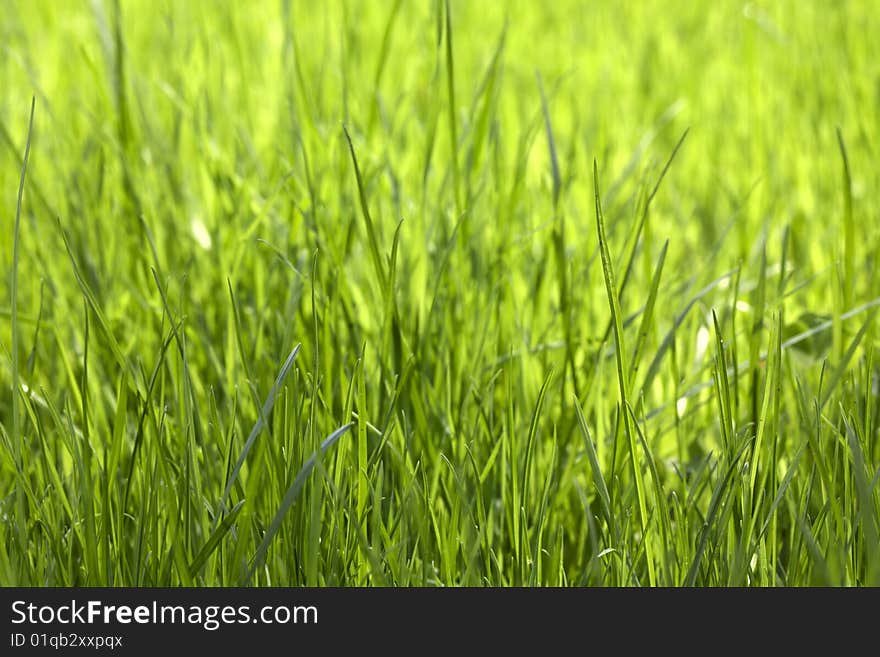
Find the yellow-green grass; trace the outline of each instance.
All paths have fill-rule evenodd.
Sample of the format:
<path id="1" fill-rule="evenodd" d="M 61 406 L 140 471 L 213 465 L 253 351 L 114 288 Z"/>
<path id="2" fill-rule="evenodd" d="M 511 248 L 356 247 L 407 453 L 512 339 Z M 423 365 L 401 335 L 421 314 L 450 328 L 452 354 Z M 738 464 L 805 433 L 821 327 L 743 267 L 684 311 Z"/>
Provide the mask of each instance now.
<path id="1" fill-rule="evenodd" d="M 878 184 L 880 18 L 872 2 L 464 2 L 190 2 L 122 0 L 69 3 L 11 0 L 0 23 L 0 248 L 0 520 L 0 585 L 880 585 L 880 456 L 876 308 L 880 306 Z"/>

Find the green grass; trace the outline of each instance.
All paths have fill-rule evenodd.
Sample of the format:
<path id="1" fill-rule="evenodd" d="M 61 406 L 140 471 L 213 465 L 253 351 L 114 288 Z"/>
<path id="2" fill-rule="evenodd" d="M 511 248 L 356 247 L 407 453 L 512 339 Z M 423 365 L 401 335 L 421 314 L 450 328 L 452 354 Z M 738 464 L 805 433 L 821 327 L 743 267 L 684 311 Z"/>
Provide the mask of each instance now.
<path id="1" fill-rule="evenodd" d="M 11 1 L 0 24 L 0 219 L 4 284 L 0 291 L 0 559 L 1 585 L 489 585 L 728 586 L 880 585 L 880 377 L 878 328 L 880 81 L 876 73 L 880 21 L 872 2 L 426 2 L 230 3 L 123 0 L 66 3 Z"/>

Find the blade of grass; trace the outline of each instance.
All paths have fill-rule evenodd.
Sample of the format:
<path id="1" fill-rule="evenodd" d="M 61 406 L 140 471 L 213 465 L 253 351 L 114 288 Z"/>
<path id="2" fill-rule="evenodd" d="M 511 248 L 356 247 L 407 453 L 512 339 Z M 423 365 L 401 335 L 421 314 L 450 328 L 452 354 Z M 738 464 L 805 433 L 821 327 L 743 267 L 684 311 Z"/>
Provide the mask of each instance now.
<path id="1" fill-rule="evenodd" d="M 352 140 L 347 128 L 343 125 L 343 130 L 348 143 L 350 153 L 354 168 L 361 210 L 366 227 L 369 250 L 380 289 L 385 290 L 386 286 L 387 276 L 379 248 L 379 244 L 374 224 L 370 213 L 362 176 L 355 152 Z"/>
<path id="2" fill-rule="evenodd" d="M 865 585 L 873 587 L 880 585 L 880 533 L 878 529 L 877 518 L 880 513 L 880 507 L 875 503 L 876 498 L 870 485 L 866 471 L 865 452 L 853 427 L 853 419 L 841 402 L 840 409 L 848 444 L 851 453 L 857 505 L 858 522 L 862 530 L 862 539 L 866 556 Z"/>
<path id="3" fill-rule="evenodd" d="M 35 105 L 35 97 L 32 97 L 27 135 L 19 182 L 14 223 L 11 292 L 12 388 L 12 432 L 11 441 L 14 451 L 15 466 L 18 473 L 23 473 L 23 433 L 20 412 L 20 400 L 21 388 L 19 368 L 19 344 L 20 338 L 18 324 L 18 272 L 20 241 L 20 224 L 23 196 L 32 136 Z M 16 514 L 17 536 L 21 555 L 27 554 L 26 544 L 27 540 L 26 521 L 27 516 L 23 489 L 20 485 L 16 487 Z"/>
<path id="4" fill-rule="evenodd" d="M 525 455 L 521 480 L 521 492 L 520 499 L 524 508 L 528 497 L 528 488 L 531 471 L 531 464 L 533 456 L 535 439 L 538 431 L 539 422 L 548 388 L 552 380 L 553 372 L 551 369 L 544 381 L 539 392 L 538 397 L 529 427 L 526 445 Z"/>
<path id="5" fill-rule="evenodd" d="M 856 261 L 856 255 L 855 226 L 853 218 L 852 195 L 852 181 L 848 156 L 841 128 L 837 126 L 836 132 L 842 163 L 842 178 L 844 202 L 843 225 L 843 238 L 844 243 L 842 256 L 843 264 L 843 279 L 842 283 L 844 307 L 848 308 L 852 305 L 855 286 L 854 268 Z"/>
<path id="6" fill-rule="evenodd" d="M 641 359 L 641 352 L 648 335 L 651 323 L 653 320 L 654 309 L 659 290 L 659 286 L 669 243 L 668 238 L 664 243 L 653 275 L 648 299 L 645 305 L 637 335 L 636 342 L 630 362 L 630 366 L 628 375 L 631 387 L 634 383 L 634 379 Z"/>
<path id="7" fill-rule="evenodd" d="M 670 538 L 672 531 L 664 491 L 655 459 L 652 453 L 643 430 L 631 405 L 627 404 L 626 408 L 637 434 L 649 468 L 655 495 L 656 512 L 659 516 L 658 524 L 660 525 L 663 550 L 663 563 L 667 577 L 671 580 L 673 575 L 672 565 L 670 559 L 671 549 Z"/>
<path id="8" fill-rule="evenodd" d="M 593 481 L 599 496 L 600 506 L 612 537 L 617 537 L 615 517 L 611 510 L 611 501 L 607 485 L 599 464 L 598 458 L 587 423 L 579 405 L 575 399 L 574 405 L 580 429 L 584 438 L 587 454 L 591 468 Z"/>
<path id="9" fill-rule="evenodd" d="M 466 196 L 468 204 L 472 203 L 474 195 L 474 177 L 478 173 L 484 147 L 493 115 L 492 110 L 497 110 L 497 96 L 496 91 L 502 67 L 501 63 L 505 47 L 508 24 L 506 19 L 498 40 L 498 42 L 483 79 L 475 95 L 470 114 L 476 118 L 471 136 L 471 144 L 466 155 L 465 164 L 467 175 L 467 185 Z"/>
<path id="10" fill-rule="evenodd" d="M 191 578 L 195 578 L 209 558 L 219 546 L 224 537 L 232 527 L 242 507 L 246 500 L 242 499 L 236 504 L 217 526 L 189 565 L 189 574 Z"/>
<path id="11" fill-rule="evenodd" d="M 268 548 L 281 525 L 285 516 L 298 497 L 300 491 L 309 475 L 314 468 L 318 459 L 324 455 L 343 435 L 353 427 L 356 423 L 349 423 L 339 428 L 328 436 L 304 464 L 285 494 L 283 500 L 261 542 L 251 560 L 251 564 L 239 585 L 246 586 L 252 578 L 255 571 L 260 568 L 265 558 Z"/>
<path id="12" fill-rule="evenodd" d="M 75 441 L 76 448 L 75 452 L 78 456 L 79 496 L 85 529 L 85 542 L 86 584 L 93 584 L 99 582 L 100 572 L 98 562 L 96 518 L 99 514 L 95 505 L 92 469 L 92 453 L 90 429 L 89 390 L 89 327 L 87 302 L 83 301 L 84 326 L 81 388 L 82 440 Z"/>
<path id="13" fill-rule="evenodd" d="M 558 298 L 563 320 L 563 328 L 565 339 L 566 367 L 571 373 L 575 397 L 581 396 L 574 357 L 575 345 L 573 337 L 571 293 L 568 280 L 568 264 L 565 231 L 565 215 L 559 209 L 559 201 L 562 184 L 549 109 L 540 72 L 536 70 L 535 73 L 539 91 L 551 164 L 554 223 L 553 234 L 552 234 L 558 281 Z M 566 372 L 563 372 L 563 388 L 566 380 Z"/>
<path id="14" fill-rule="evenodd" d="M 367 526 L 367 520 L 366 513 L 369 496 L 368 448 L 367 429 L 368 422 L 366 400 L 365 345 L 362 345 L 361 354 L 356 366 L 357 428 L 357 498 L 356 515 L 357 523 L 364 532 Z M 364 578 L 368 575 L 368 564 L 362 563 L 360 576 Z"/>
<path id="15" fill-rule="evenodd" d="M 626 435 L 639 508 L 639 517 L 645 543 L 646 556 L 649 574 L 649 583 L 652 587 L 657 584 L 652 543 L 647 535 L 648 525 L 648 516 L 644 484 L 636 448 L 635 432 L 629 415 L 625 410 L 629 400 L 625 358 L 626 352 L 618 293 L 614 277 L 613 265 L 606 237 L 599 187 L 598 163 L 594 158 L 593 167 L 596 219 L 598 238 L 606 290 L 614 328 L 614 333 L 618 379 L 620 398 L 617 411 L 623 414 L 624 431 Z"/>
<path id="16" fill-rule="evenodd" d="M 725 456 L 731 457 L 735 448 L 734 442 L 735 430 L 726 355 L 727 349 L 722 334 L 715 309 L 712 309 L 712 316 L 715 333 L 716 345 L 715 371 L 714 375 L 716 387 L 722 443 Z"/>
<path id="17" fill-rule="evenodd" d="M 715 523 L 716 517 L 720 511 L 722 499 L 728 491 L 728 487 L 740 460 L 752 441 L 745 441 L 729 464 L 722 479 L 714 488 L 704 523 L 700 533 L 696 553 L 686 576 L 684 585 L 688 587 L 695 587 L 700 566 L 708 544 L 709 534 Z"/>
<path id="18" fill-rule="evenodd" d="M 222 512 L 226 507 L 226 503 L 231 490 L 238 477 L 244 462 L 254 443 L 264 427 L 271 412 L 278 392 L 286 379 L 292 365 L 301 348 L 301 344 L 297 344 L 290 353 L 279 371 L 275 381 L 268 394 L 260 411 L 260 415 L 253 427 L 236 462 L 231 474 L 228 479 L 219 506 L 221 513 L 217 514 L 215 522 L 220 518 Z"/>
<path id="19" fill-rule="evenodd" d="M 380 109 L 380 96 L 379 92 L 382 79 L 389 56 L 391 42 L 394 29 L 402 2 L 402 0 L 394 0 L 386 22 L 379 51 L 372 87 L 375 95 L 374 101 L 371 105 L 370 117 L 367 125 L 373 128 Z"/>
<path id="20" fill-rule="evenodd" d="M 96 296 L 82 274 L 65 231 L 61 226 L 59 217 L 58 227 L 72 266 L 74 276 L 82 294 L 87 302 L 93 313 L 121 372 L 125 374 L 137 393 L 142 396 L 137 386 L 137 381 L 132 375 L 131 366 L 128 362 L 116 337 Z"/>
<path id="21" fill-rule="evenodd" d="M 647 224 L 651 204 L 657 193 L 671 165 L 689 133 L 689 129 L 686 129 L 671 152 L 651 192 L 646 199 L 642 209 L 639 221 L 632 232 L 632 236 L 629 240 L 628 252 L 625 259 L 626 263 L 619 288 L 620 296 L 624 293 L 628 285 L 634 266 L 637 248 Z M 607 342 L 613 327 L 612 321 L 610 319 L 603 335 L 602 343 Z"/>
<path id="22" fill-rule="evenodd" d="M 831 375 L 820 400 L 820 410 L 824 408 L 837 388 L 840 382 L 846 374 L 848 366 L 856 352 L 866 333 L 872 324 L 873 320 L 877 313 L 876 307 L 871 312 L 851 342 L 842 358 L 835 368 Z"/>

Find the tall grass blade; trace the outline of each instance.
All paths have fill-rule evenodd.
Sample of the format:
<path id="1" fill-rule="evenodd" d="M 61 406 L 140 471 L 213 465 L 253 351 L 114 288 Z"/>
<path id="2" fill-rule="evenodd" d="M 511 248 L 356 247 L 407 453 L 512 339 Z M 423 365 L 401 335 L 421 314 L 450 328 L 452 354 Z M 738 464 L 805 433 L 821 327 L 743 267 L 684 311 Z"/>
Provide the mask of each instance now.
<path id="1" fill-rule="evenodd" d="M 343 126 L 354 168 L 361 210 L 366 227 L 369 250 L 380 289 L 384 290 L 386 286 L 387 276 L 380 252 L 378 239 L 374 223 L 371 217 L 362 176 L 350 135 L 347 128 Z"/>
<path id="2" fill-rule="evenodd" d="M 852 188 L 852 181 L 848 156 L 841 129 L 838 125 L 836 132 L 842 163 L 842 178 L 844 203 L 843 222 L 843 229 L 844 243 L 842 256 L 843 264 L 843 293 L 844 307 L 848 308 L 852 305 L 855 283 L 854 269 L 856 262 L 856 254 L 855 225 L 853 217 Z"/>
<path id="3" fill-rule="evenodd" d="M 266 424 L 273 408 L 277 394 L 284 383 L 297 355 L 301 349 L 301 345 L 297 344 L 287 357 L 278 374 L 261 408 L 259 417 L 255 423 L 244 445 L 226 484 L 219 506 L 221 513 L 226 507 L 226 503 L 231 490 L 238 477 L 244 462 L 254 443 Z"/>
<path id="4" fill-rule="evenodd" d="M 317 451 L 310 456 L 301 469 L 288 489 L 276 514 L 251 560 L 251 564 L 247 572 L 240 582 L 241 587 L 247 585 L 252 578 L 255 571 L 260 568 L 270 545 L 290 507 L 294 504 L 306 480 L 316 464 L 318 459 L 326 453 L 347 431 L 353 427 L 355 423 L 349 423 L 332 432 L 322 443 Z"/>
<path id="5" fill-rule="evenodd" d="M 35 97 L 32 97 L 27 134 L 19 181 L 13 232 L 13 251 L 11 285 L 12 395 L 11 399 L 12 409 L 12 433 L 11 440 L 17 473 L 23 473 L 23 443 L 24 439 L 21 418 L 20 404 L 21 386 L 19 364 L 20 337 L 19 333 L 18 300 L 18 278 L 20 239 L 20 225 L 23 196 L 32 136 L 35 105 Z M 26 522 L 27 516 L 23 489 L 20 484 L 16 489 L 16 516 L 17 538 L 22 554 L 26 554 L 25 544 L 27 539 Z"/>

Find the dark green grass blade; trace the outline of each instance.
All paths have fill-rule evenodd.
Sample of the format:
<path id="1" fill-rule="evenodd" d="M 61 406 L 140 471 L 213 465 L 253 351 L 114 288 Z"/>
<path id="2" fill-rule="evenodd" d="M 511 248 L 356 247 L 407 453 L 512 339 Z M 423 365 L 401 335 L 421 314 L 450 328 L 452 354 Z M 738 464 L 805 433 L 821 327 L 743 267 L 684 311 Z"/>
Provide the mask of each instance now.
<path id="1" fill-rule="evenodd" d="M 165 361 L 168 350 L 174 338 L 175 332 L 171 330 L 163 341 L 158 358 L 146 387 L 145 395 L 142 403 L 142 407 L 134 439 L 125 480 L 125 491 L 123 496 L 122 511 L 126 510 L 131 490 L 134 472 L 145 434 L 145 422 L 151 408 L 150 404 L 156 384 Z"/>
<path id="2" fill-rule="evenodd" d="M 201 424 L 201 415 L 197 406 L 198 400 L 194 392 L 194 385 L 186 352 L 184 333 L 177 330 L 165 292 L 161 284 L 158 273 L 154 267 L 150 268 L 156 286 L 163 304 L 164 312 L 168 316 L 183 368 L 184 378 L 184 387 L 185 403 L 189 405 L 187 413 L 192 419 L 196 439 L 200 445 L 203 441 L 203 432 Z"/>
<path id="3" fill-rule="evenodd" d="M 357 503 L 356 510 L 358 523 L 366 527 L 367 520 L 365 512 L 368 504 L 370 487 L 368 465 L 368 443 L 367 432 L 368 414 L 366 398 L 365 345 L 362 345 L 360 357 L 356 364 L 356 370 L 355 374 L 357 382 L 356 386 L 357 406 L 357 440 L 356 444 L 357 460 Z M 363 564 L 362 574 L 366 576 L 366 564 Z"/>
<path id="4" fill-rule="evenodd" d="M 844 424 L 847 441 L 852 457 L 852 467 L 855 483 L 855 488 L 858 510 L 858 522 L 861 527 L 866 556 L 866 580 L 864 584 L 871 586 L 880 586 L 880 533 L 877 522 L 880 512 L 866 472 L 865 452 L 853 426 L 853 421 L 842 404 L 840 409 Z"/>
<path id="5" fill-rule="evenodd" d="M 386 287 L 387 276 L 380 252 L 378 239 L 373 220 L 370 213 L 361 172 L 350 135 L 347 128 L 343 126 L 344 133 L 348 143 L 350 153 L 354 167 L 359 198 L 362 215 L 365 221 L 369 250 L 380 288 L 384 291 Z"/>
<path id="6" fill-rule="evenodd" d="M 809 555 L 821 581 L 821 585 L 826 586 L 840 586 L 840 582 L 836 580 L 831 571 L 824 551 L 817 541 L 813 532 L 807 522 L 802 516 L 798 515 L 796 518 L 797 525 L 807 549 Z"/>
<path id="7" fill-rule="evenodd" d="M 248 585 L 254 573 L 262 564 L 270 544 L 281 525 L 285 515 L 296 500 L 306 480 L 316 464 L 319 457 L 324 455 L 343 435 L 353 427 L 356 423 L 350 423 L 341 427 L 328 436 L 322 443 L 319 449 L 305 463 L 288 489 L 282 502 L 252 559 L 250 567 L 240 583 L 241 586 Z"/>
<path id="8" fill-rule="evenodd" d="M 225 509 L 229 494 L 239 474 L 245 460 L 254 443 L 264 427 L 271 412 L 278 392 L 283 384 L 296 357 L 301 349 L 301 345 L 297 344 L 288 356 L 281 368 L 272 387 L 269 392 L 261 409 L 260 414 L 250 433 L 228 480 L 220 502 L 220 510 Z"/>
<path id="9" fill-rule="evenodd" d="M 244 370 L 245 380 L 249 382 L 253 380 L 250 369 L 249 360 L 245 349 L 241 324 L 241 318 L 237 300 L 230 280 L 227 276 L 226 282 L 230 300 L 230 306 L 232 314 L 232 325 L 235 341 L 239 354 L 239 359 Z M 258 393 L 252 389 L 255 399 L 255 403 L 259 405 Z"/>
<path id="10" fill-rule="evenodd" d="M 762 338 L 765 326 L 766 307 L 767 255 L 767 245 L 764 237 L 762 237 L 761 252 L 757 287 L 754 292 L 753 309 L 754 307 L 753 319 L 748 339 L 750 359 L 749 391 L 752 423 L 757 427 L 760 421 L 759 406 L 760 402 L 761 364 L 761 350 Z"/>
<path id="11" fill-rule="evenodd" d="M 610 309 L 617 354 L 616 358 L 620 391 L 622 396 L 621 403 L 625 404 L 628 400 L 626 380 L 624 372 L 624 362 L 625 354 L 623 328 L 617 288 L 614 276 L 613 266 L 605 232 L 604 221 L 600 199 L 597 163 L 595 159 L 593 168 L 597 232 L 603 271 L 603 276 Z"/>
<path id="12" fill-rule="evenodd" d="M 770 344 L 771 348 L 765 362 L 766 377 L 755 439 L 749 465 L 750 475 L 750 492 L 754 502 L 759 491 L 757 486 L 759 469 L 758 461 L 764 454 L 764 443 L 775 434 L 778 421 L 773 405 L 778 398 L 781 374 L 781 359 L 782 353 L 781 344 L 782 318 L 780 313 L 775 316 L 775 320 L 770 331 Z M 775 467 L 775 464 L 766 464 L 766 467 Z"/>
<path id="13" fill-rule="evenodd" d="M 136 383 L 130 375 L 129 365 L 120 345 L 113 332 L 102 308 L 96 296 L 82 274 L 67 236 L 59 221 L 59 230 L 71 263 L 75 279 L 82 293 L 94 315 L 121 372 L 128 374 L 136 390 Z"/>
<path id="14" fill-rule="evenodd" d="M 780 485 L 777 493 L 768 510 L 765 518 L 756 538 L 758 542 L 763 538 L 779 505 L 783 500 L 792 480 L 796 474 L 798 466 L 809 442 L 805 439 L 801 444 L 796 453 Z"/>
<path id="15" fill-rule="evenodd" d="M 669 243 L 668 238 L 664 243 L 654 273 L 649 294 L 648 299 L 645 305 L 637 335 L 636 342 L 630 364 L 628 376 L 630 381 L 631 386 L 634 382 L 634 377 L 641 359 L 641 352 L 647 338 L 653 318 L 655 305 L 659 290 L 659 286 Z"/>
<path id="16" fill-rule="evenodd" d="M 242 507 L 246 500 L 242 499 L 236 504 L 213 531 L 208 539 L 189 565 L 189 574 L 191 578 L 195 578 L 198 573 L 209 558 L 219 546 L 223 538 L 232 527 Z"/>
<path id="17" fill-rule="evenodd" d="M 579 426 L 585 441 L 587 455 L 590 462 L 594 484 L 598 493 L 600 502 L 600 507 L 613 537 L 616 537 L 615 519 L 611 509 L 611 500 L 607 485 L 599 464 L 598 457 L 588 426 L 579 405 L 575 399 L 574 404 Z"/>

